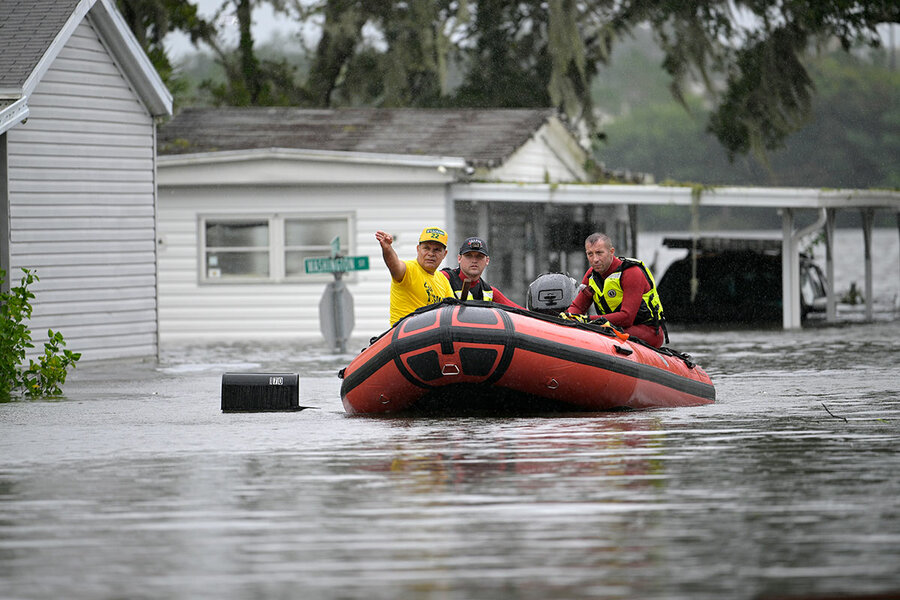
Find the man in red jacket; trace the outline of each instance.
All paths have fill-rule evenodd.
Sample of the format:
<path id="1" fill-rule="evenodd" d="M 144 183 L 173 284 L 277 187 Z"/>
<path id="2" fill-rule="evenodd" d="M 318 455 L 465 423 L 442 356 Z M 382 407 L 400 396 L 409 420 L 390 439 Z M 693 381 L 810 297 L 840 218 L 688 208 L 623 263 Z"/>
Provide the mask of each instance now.
<path id="1" fill-rule="evenodd" d="M 662 307 L 652 274 L 643 262 L 636 259 L 618 258 L 610 238 L 603 233 L 593 233 L 585 240 L 585 251 L 590 266 L 582 281 L 583 287 L 567 310 L 568 314 L 586 315 L 592 303 L 599 314 L 590 318 L 596 320 L 604 319 L 611 324 L 621 328 L 627 333 L 656 347 L 661 347 L 666 338 Z"/>
<path id="2" fill-rule="evenodd" d="M 481 276 L 490 261 L 486 242 L 479 237 L 470 237 L 465 240 L 459 249 L 458 258 L 459 267 L 453 269 L 445 267 L 442 271 L 449 281 L 457 298 L 460 298 L 464 282 L 469 281 L 469 287 L 466 299 L 470 299 L 490 301 L 505 305 L 524 309 L 525 308 L 510 300 L 497 288 L 490 286 Z"/>

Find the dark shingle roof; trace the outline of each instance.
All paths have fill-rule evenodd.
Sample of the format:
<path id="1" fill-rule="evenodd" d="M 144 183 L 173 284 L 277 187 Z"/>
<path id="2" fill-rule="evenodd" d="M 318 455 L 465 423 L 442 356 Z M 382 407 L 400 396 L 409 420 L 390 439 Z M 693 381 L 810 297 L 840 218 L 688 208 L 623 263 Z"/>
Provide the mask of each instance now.
<path id="1" fill-rule="evenodd" d="M 274 107 L 270 108 L 232 108 L 186 109 L 158 130 L 159 154 L 173 154 L 265 148 L 282 148 L 394 154 L 462 157 L 474 165 L 494 166 L 500 164 L 527 141 L 548 119 L 559 114 L 553 109 L 389 109 L 365 108 L 341 109 L 307 109 Z"/>
<path id="2" fill-rule="evenodd" d="M 20 89 L 72 14 L 79 0 L 0 0 L 0 88 Z"/>

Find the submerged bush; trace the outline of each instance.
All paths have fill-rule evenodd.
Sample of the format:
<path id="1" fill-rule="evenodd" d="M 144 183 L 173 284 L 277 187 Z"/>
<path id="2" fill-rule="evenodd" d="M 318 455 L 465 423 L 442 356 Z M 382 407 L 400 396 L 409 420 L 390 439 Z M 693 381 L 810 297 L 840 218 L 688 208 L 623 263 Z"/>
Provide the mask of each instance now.
<path id="1" fill-rule="evenodd" d="M 0 292 L 0 402 L 11 401 L 17 394 L 31 398 L 61 395 L 61 387 L 65 382 L 69 367 L 73 367 L 82 355 L 63 348 L 66 343 L 61 333 L 48 330 L 48 341 L 44 343 L 44 353 L 36 360 L 30 360 L 26 368 L 25 363 L 27 350 L 34 347 L 28 323 L 32 313 L 31 301 L 35 296 L 27 287 L 40 279 L 30 269 L 22 269 L 24 274 L 19 286 L 11 288 L 9 292 Z M 5 272 L 0 268 L 0 284 L 4 282 Z"/>

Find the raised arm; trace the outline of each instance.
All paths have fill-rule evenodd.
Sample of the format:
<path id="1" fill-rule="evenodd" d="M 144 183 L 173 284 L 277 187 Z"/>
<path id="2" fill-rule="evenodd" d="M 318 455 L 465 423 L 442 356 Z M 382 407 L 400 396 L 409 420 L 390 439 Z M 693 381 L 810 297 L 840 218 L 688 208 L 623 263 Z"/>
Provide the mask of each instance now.
<path id="1" fill-rule="evenodd" d="M 399 282 L 403 280 L 406 272 L 406 265 L 398 256 L 392 246 L 393 238 L 390 234 L 380 230 L 375 232 L 375 236 L 381 247 L 383 259 L 391 274 L 393 280 Z"/>

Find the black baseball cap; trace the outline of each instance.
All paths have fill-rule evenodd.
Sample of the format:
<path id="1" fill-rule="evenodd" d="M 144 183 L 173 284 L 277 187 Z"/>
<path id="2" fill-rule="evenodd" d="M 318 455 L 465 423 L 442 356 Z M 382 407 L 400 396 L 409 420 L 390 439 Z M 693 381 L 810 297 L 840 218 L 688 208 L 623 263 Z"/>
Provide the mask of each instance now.
<path id="1" fill-rule="evenodd" d="M 464 241 L 459 250 L 459 255 L 462 255 L 468 252 L 478 252 L 484 254 L 485 256 L 489 256 L 488 248 L 485 241 L 477 237 L 470 237 Z"/>

